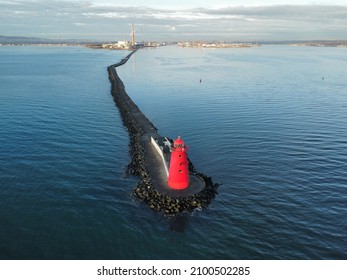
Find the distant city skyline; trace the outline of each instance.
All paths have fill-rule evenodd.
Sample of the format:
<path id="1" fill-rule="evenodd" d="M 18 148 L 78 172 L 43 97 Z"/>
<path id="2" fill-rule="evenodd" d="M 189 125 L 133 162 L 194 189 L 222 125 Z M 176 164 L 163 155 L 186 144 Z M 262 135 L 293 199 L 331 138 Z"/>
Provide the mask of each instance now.
<path id="1" fill-rule="evenodd" d="M 136 36 L 137 40 L 168 40 L 220 40 L 233 41 L 300 40 L 347 40 L 346 28 L 347 24 L 347 2 L 343 0 L 322 1 L 288 0 L 250 0 L 246 1 L 238 0 L 198 0 L 178 0 L 174 1 L 142 0 L 113 1 L 109 0 L 92 0 L 88 1 L 68 0 L 61 1 L 53 0 L 0 0 L 0 35 L 11 36 L 25 36 L 55 39 L 76 39 L 107 40 L 112 41 L 125 39 L 130 40 L 131 24 L 135 25 Z"/>

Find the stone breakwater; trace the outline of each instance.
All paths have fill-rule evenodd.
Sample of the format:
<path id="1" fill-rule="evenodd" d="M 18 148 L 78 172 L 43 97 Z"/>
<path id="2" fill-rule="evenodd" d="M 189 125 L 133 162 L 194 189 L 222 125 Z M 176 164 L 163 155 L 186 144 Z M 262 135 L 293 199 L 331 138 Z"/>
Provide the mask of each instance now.
<path id="1" fill-rule="evenodd" d="M 131 160 L 127 168 L 127 174 L 135 175 L 140 177 L 140 181 L 135 187 L 132 193 L 135 197 L 148 204 L 151 209 L 164 213 L 166 215 L 175 215 L 182 212 L 191 212 L 197 209 L 201 209 L 208 206 L 217 193 L 217 184 L 213 183 L 211 178 L 203 174 L 197 172 L 192 164 L 190 164 L 190 172 L 201 177 L 205 183 L 205 188 L 198 193 L 183 197 L 178 196 L 173 197 L 169 195 L 160 192 L 153 184 L 150 169 L 148 165 L 146 157 L 150 155 L 145 150 L 145 146 L 148 145 L 150 137 L 156 138 L 160 137 L 155 127 L 145 116 L 127 94 L 123 83 L 116 72 L 116 67 L 122 65 L 127 62 L 130 57 L 134 52 L 132 52 L 118 63 L 108 67 L 108 72 L 111 85 L 111 93 L 120 112 L 123 122 L 128 131 L 130 139 L 129 145 Z"/>

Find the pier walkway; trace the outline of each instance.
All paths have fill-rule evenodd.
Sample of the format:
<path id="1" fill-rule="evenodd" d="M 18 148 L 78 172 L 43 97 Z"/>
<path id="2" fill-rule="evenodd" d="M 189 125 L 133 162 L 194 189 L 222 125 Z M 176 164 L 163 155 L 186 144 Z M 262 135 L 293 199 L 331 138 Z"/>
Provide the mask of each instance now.
<path id="1" fill-rule="evenodd" d="M 152 183 L 154 189 L 160 193 L 172 197 L 187 197 L 198 193 L 204 190 L 205 186 L 205 181 L 199 176 L 190 174 L 190 183 L 189 187 L 183 190 L 175 190 L 168 187 L 167 182 L 167 170 L 164 165 L 162 158 L 151 142 L 151 137 L 155 139 L 159 139 L 163 138 L 157 131 L 155 127 L 147 118 L 127 94 L 123 83 L 118 76 L 116 68 L 126 63 L 129 59 L 136 51 L 136 49 L 119 62 L 108 67 L 109 74 L 113 87 L 112 93 L 118 105 L 125 116 L 126 121 L 133 123 L 137 130 L 139 130 L 146 160 L 148 169 Z"/>

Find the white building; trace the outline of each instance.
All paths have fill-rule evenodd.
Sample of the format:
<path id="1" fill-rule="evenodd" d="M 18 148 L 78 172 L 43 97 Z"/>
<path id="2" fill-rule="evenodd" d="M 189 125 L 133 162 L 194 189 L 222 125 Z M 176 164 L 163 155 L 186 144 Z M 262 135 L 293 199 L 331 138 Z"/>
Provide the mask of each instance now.
<path id="1" fill-rule="evenodd" d="M 119 42 L 117 44 L 119 48 L 126 48 L 130 46 L 130 45 L 129 41 L 125 40 L 121 41 L 117 41 Z"/>

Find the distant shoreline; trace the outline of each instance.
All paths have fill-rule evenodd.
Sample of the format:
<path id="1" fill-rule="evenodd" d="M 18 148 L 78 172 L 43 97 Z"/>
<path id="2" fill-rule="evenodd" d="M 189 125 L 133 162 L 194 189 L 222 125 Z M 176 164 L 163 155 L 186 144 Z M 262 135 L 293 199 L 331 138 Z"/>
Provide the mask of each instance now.
<path id="1" fill-rule="evenodd" d="M 262 45 L 258 43 L 230 43 L 220 42 L 216 43 L 200 42 L 181 42 L 177 44 L 179 46 L 177 47 L 188 48 L 246 48 L 259 47 Z"/>
<path id="2" fill-rule="evenodd" d="M 293 47 L 299 46 L 316 47 L 337 47 L 346 48 L 347 46 L 347 42 L 341 43 L 320 43 L 316 42 L 318 43 L 297 43 L 287 44 L 290 46 L 295 46 Z"/>
<path id="3" fill-rule="evenodd" d="M 186 42 L 159 43 L 146 46 L 144 47 L 154 47 L 174 45 L 184 48 L 249 48 L 260 47 L 263 45 L 284 45 L 296 47 L 300 47 L 304 46 L 309 47 L 332 47 L 347 48 L 347 41 L 341 41 L 335 40 L 337 41 L 275 41 L 248 43 L 218 43 L 196 42 Z M 71 43 L 67 42 L 57 43 L 49 43 L 15 42 L 4 42 L 0 43 L 0 47 L 5 46 L 24 46 L 43 47 L 47 46 L 62 47 L 70 46 L 83 47 L 94 49 L 121 50 L 133 50 L 132 48 L 110 47 L 114 44 L 108 44 L 94 43 Z"/>
<path id="4" fill-rule="evenodd" d="M 84 47 L 88 44 L 80 43 L 0 43 L 0 46 L 32 46 L 36 47 L 47 46 L 59 46 L 63 47 L 70 46 L 82 46 Z"/>

